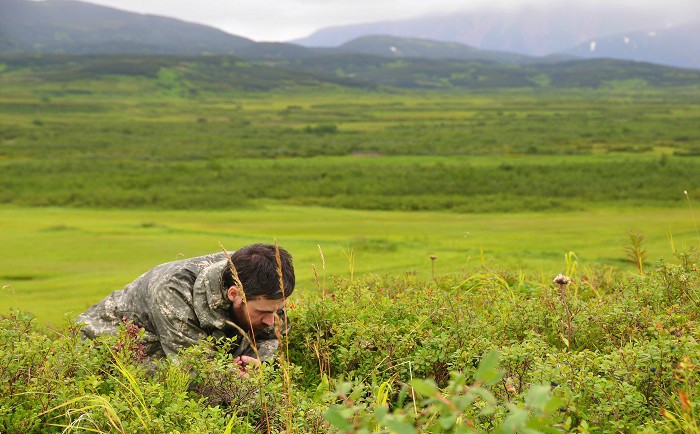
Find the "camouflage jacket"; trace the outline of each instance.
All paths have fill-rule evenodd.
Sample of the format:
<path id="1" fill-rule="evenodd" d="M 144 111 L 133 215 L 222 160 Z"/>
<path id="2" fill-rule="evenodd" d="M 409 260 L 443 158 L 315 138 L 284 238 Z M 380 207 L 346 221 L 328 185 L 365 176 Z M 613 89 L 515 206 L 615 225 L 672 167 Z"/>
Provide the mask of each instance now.
<path id="1" fill-rule="evenodd" d="M 218 339 L 234 337 L 233 352 L 234 356 L 244 355 L 255 356 L 249 341 L 233 323 L 231 303 L 227 297 L 222 279 L 223 273 L 228 266 L 227 256 L 223 252 L 162 264 L 148 271 L 122 289 L 114 292 L 79 316 L 77 321 L 84 324 L 82 331 L 84 336 L 91 339 L 101 334 L 109 333 L 114 334 L 124 317 L 144 329 L 143 341 L 145 356 L 150 359 L 174 355 L 180 350 L 194 344 L 210 335 Z M 270 359 L 279 345 L 274 326 L 254 334 L 259 358 L 263 361 Z M 285 311 L 281 310 L 277 313 L 284 320 Z"/>

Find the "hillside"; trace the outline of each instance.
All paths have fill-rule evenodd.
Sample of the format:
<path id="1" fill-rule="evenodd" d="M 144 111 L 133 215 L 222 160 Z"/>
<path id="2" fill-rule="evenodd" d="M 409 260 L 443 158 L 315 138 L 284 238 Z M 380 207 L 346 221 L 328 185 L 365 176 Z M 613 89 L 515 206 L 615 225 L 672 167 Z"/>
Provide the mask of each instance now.
<path id="1" fill-rule="evenodd" d="M 497 87 L 530 86 L 534 74 L 539 85 L 551 82 L 548 71 L 511 70 L 497 67 L 493 75 L 482 74 L 478 85 L 469 80 L 472 66 L 458 63 L 472 61 L 510 65 L 553 64 L 579 58 L 613 58 L 664 64 L 681 67 L 700 68 L 700 36 L 697 24 L 665 28 L 659 31 L 618 33 L 658 23 L 658 17 L 650 17 L 642 10 L 623 18 L 619 13 L 600 18 L 600 10 L 553 7 L 546 10 L 527 8 L 509 12 L 494 10 L 343 27 L 322 30 L 297 44 L 277 42 L 260 43 L 206 26 L 169 18 L 134 13 L 72 0 L 0 0 L 0 55 L 41 54 L 77 54 L 233 55 L 252 61 L 273 62 L 278 66 L 286 66 L 357 79 L 369 83 L 400 87 Z M 609 80 L 635 80 L 622 65 Z M 366 55 L 394 59 L 416 59 L 400 65 L 365 57 Z M 385 74 L 385 66 L 399 74 Z M 434 64 L 433 60 L 447 61 Z"/>
<path id="2" fill-rule="evenodd" d="M 0 0 L 0 53 L 20 53 L 25 52 L 77 54 L 110 53 L 200 54 L 205 53 L 226 54 L 253 43 L 253 41 L 206 26 L 158 16 L 138 14 L 72 0 L 55 1 Z"/>
<path id="3" fill-rule="evenodd" d="M 4 66 L 0 74 L 0 81 L 7 84 L 19 82 L 30 83 L 44 82 L 63 83 L 97 80 L 116 83 L 118 76 L 139 81 L 148 89 L 155 91 L 165 91 L 182 96 L 192 96 L 202 92 L 243 91 L 264 91 L 288 87 L 304 87 L 328 84 L 355 87 L 360 86 L 372 88 L 372 84 L 362 84 L 354 80 L 321 71 L 301 71 L 250 63 L 241 59 L 228 56 L 161 56 L 127 55 L 76 56 L 62 55 L 26 55 L 0 57 L 0 65 Z"/>
<path id="4" fill-rule="evenodd" d="M 330 56 L 319 63 L 337 60 L 342 64 L 330 69 L 332 73 L 347 71 L 343 63 L 355 59 L 354 55 L 370 55 L 392 58 L 433 59 L 523 64 L 555 63 L 580 58 L 615 58 L 694 68 L 700 68 L 700 37 L 697 24 L 669 28 L 669 20 L 640 10 L 631 13 L 615 10 L 606 14 L 594 7 L 583 8 L 558 6 L 545 9 L 523 8 L 511 11 L 488 9 L 474 12 L 323 29 L 295 44 L 278 42 L 259 43 L 206 26 L 164 17 L 134 13 L 72 0 L 0 0 L 0 55 L 25 54 L 155 54 L 178 55 L 234 55 L 248 60 L 299 63 Z M 402 79 L 385 80 L 365 71 L 349 71 L 366 81 L 402 87 L 416 87 L 417 79 L 405 77 L 405 71 L 401 71 Z M 428 76 L 418 86 L 436 87 L 435 80 L 449 86 L 464 86 L 445 74 L 426 71 L 418 64 L 411 69 L 422 69 L 418 74 Z M 517 86 L 526 85 L 526 80 L 512 78 L 504 80 Z M 663 28 L 653 32 L 634 32 L 646 28 Z M 497 87 L 504 83 L 503 78 L 495 78 Z M 443 64 L 438 69 L 454 69 Z"/>
<path id="5" fill-rule="evenodd" d="M 691 86 L 700 83 L 700 71 L 679 69 L 646 63 L 599 59 L 553 63 L 514 65 L 492 62 L 410 58 L 392 58 L 362 54 L 309 55 L 305 58 L 268 60 L 257 62 L 229 56 L 164 56 L 118 55 L 88 56 L 46 55 L 5 56 L 0 58 L 4 70 L 0 74 L 0 79 L 5 83 L 38 80 L 58 82 L 75 82 L 119 76 L 139 79 L 152 89 L 166 90 L 183 95 L 194 95 L 200 92 L 245 91 L 269 90 L 290 87 L 306 87 L 327 84 L 351 87 L 373 88 L 380 86 L 411 89 L 415 88 L 434 89 L 544 88 L 659 87 Z"/>
<path id="6" fill-rule="evenodd" d="M 700 22 L 671 28 L 663 29 L 623 33 L 603 38 L 598 38 L 587 41 L 572 49 L 565 52 L 567 54 L 585 58 L 602 57 L 640 61 L 654 62 L 673 66 L 700 69 Z"/>
<path id="7" fill-rule="evenodd" d="M 530 57 L 511 53 L 480 50 L 476 48 L 455 42 L 444 42 L 425 39 L 411 38 L 404 38 L 386 35 L 371 35 L 357 38 L 341 45 L 337 48 L 349 52 L 368 54 L 388 57 L 407 58 L 473 60 L 488 61 L 512 64 L 524 63 L 534 59 Z"/>
<path id="8" fill-rule="evenodd" d="M 638 87 L 655 86 L 685 86 L 700 84 L 700 71 L 684 70 L 652 64 L 627 61 L 596 59 L 555 63 L 543 63 L 523 65 L 513 65 L 482 61 L 465 61 L 440 59 L 401 58 L 397 59 L 361 54 L 348 54 L 316 57 L 290 62 L 287 66 L 309 71 L 330 73 L 364 82 L 393 87 L 438 89 L 457 88 L 578 88 L 595 88 L 625 84 Z"/>
<path id="9" fill-rule="evenodd" d="M 290 60 L 303 59 L 336 53 L 338 50 L 334 48 L 312 48 L 294 44 L 274 42 L 259 42 L 245 46 L 235 50 L 235 55 L 244 58 L 252 60 Z"/>

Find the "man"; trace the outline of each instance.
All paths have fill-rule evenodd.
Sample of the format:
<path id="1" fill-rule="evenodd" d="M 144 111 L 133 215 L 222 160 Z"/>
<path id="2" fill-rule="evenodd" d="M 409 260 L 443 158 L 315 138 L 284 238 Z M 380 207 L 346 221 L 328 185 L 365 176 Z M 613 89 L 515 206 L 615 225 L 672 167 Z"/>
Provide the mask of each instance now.
<path id="1" fill-rule="evenodd" d="M 229 256 L 223 252 L 162 264 L 147 272 L 121 290 L 117 290 L 79 316 L 77 321 L 84 324 L 82 334 L 91 339 L 101 334 L 114 333 L 123 321 L 131 321 L 143 329 L 143 351 L 149 359 L 171 356 L 209 336 L 220 339 L 235 338 L 233 354 L 244 371 L 247 363 L 257 364 L 271 358 L 278 347 L 277 332 L 285 333 L 287 324 L 284 309 L 286 299 L 294 290 L 295 278 L 291 255 L 282 248 L 278 248 L 281 267 L 280 277 L 276 246 L 264 244 L 254 244 L 243 247 Z M 282 329 L 277 331 L 275 322 L 276 314 L 281 319 Z M 232 272 L 231 262 L 237 273 Z"/>

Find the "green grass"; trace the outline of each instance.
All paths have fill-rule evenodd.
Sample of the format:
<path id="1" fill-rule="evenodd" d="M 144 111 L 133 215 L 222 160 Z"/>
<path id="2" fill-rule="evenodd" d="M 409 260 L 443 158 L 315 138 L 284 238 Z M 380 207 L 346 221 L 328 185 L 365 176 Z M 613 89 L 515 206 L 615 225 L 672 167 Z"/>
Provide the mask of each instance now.
<path id="1" fill-rule="evenodd" d="M 600 206 L 685 206 L 684 189 L 694 197 L 700 194 L 700 165 L 696 164 L 697 157 L 618 156 L 578 157 L 549 156 L 533 158 L 506 157 L 489 159 L 468 157 L 329 157 L 277 159 L 200 158 L 194 150 L 192 155 L 175 156 L 171 160 L 113 156 L 46 159 L 20 159 L 0 161 L 3 177 L 0 202 L 29 206 L 42 205 L 108 208 L 197 209 L 237 209 L 259 205 L 262 199 L 272 199 L 286 204 L 385 210 L 451 210 L 461 212 L 497 212 L 586 210 Z"/>
<path id="2" fill-rule="evenodd" d="M 349 275 L 350 266 L 341 250 L 355 251 L 355 273 L 400 274 L 408 270 L 426 278 L 431 274 L 430 254 L 437 254 L 436 273 L 458 273 L 464 268 L 478 267 L 485 261 L 511 270 L 551 276 L 564 270 L 566 253 L 573 250 L 582 264 L 609 264 L 633 270 L 633 266 L 625 264 L 625 247 L 630 229 L 645 234 L 649 258 L 670 257 L 673 251 L 667 235 L 672 234 L 675 248 L 680 250 L 699 246 L 689 210 L 637 208 L 621 209 L 601 209 L 591 212 L 487 214 L 469 215 L 429 212 L 378 212 L 270 205 L 257 210 L 203 211 L 88 210 L 76 209 L 3 207 L 0 216 L 0 285 L 10 285 L 0 292 L 0 310 L 5 311 L 10 306 L 35 312 L 41 323 L 57 323 L 66 311 L 78 314 L 113 290 L 118 289 L 159 263 L 219 250 L 220 241 L 229 250 L 249 243 L 277 241 L 294 255 L 300 291 L 314 292 L 312 263 L 323 273 L 317 246 L 322 246 L 326 261 L 326 275 Z"/>
<path id="3" fill-rule="evenodd" d="M 367 403 L 381 402 L 378 384 L 394 384 L 393 395 L 415 375 L 445 383 L 454 368 L 469 375 L 484 350 L 501 347 L 507 378 L 493 390 L 504 403 L 523 402 L 504 386 L 541 384 L 568 403 L 556 413 L 559 426 L 583 427 L 583 420 L 618 432 L 648 422 L 665 429 L 658 408 L 679 412 L 675 404 L 680 356 L 697 354 L 697 263 L 694 255 L 673 254 L 700 248 L 700 238 L 691 206 L 700 195 L 700 94 L 696 85 L 680 89 L 532 91 L 518 90 L 460 93 L 349 90 L 328 85 L 305 92 L 277 87 L 276 92 L 242 93 L 233 86 L 196 88 L 196 81 L 175 80 L 169 69 L 157 76 L 93 76 L 83 69 L 80 77 L 0 72 L 0 316 L 12 307 L 36 313 L 39 325 L 58 325 L 68 311 L 73 317 L 157 264 L 257 242 L 278 242 L 294 255 L 299 285 L 290 310 L 295 322 L 291 336 L 295 394 L 283 399 L 293 403 L 301 431 L 339 396 L 315 397 L 323 359 L 334 372 L 333 383 L 354 377 Z M 0 423 L 39 424 L 36 413 L 72 400 L 75 394 L 113 398 L 125 423 L 133 422 L 121 390 L 104 374 L 111 346 L 101 347 L 104 359 L 83 360 L 86 342 L 52 337 L 32 332 L 17 315 L 3 318 L 7 362 L 2 364 L 10 412 Z M 183 404 L 184 394 L 173 393 L 167 382 L 143 378 L 158 423 L 174 426 L 202 414 L 200 432 L 211 432 L 233 418 L 193 400 Z M 551 278 L 566 270 L 569 251 L 579 266 L 568 294 L 574 325 Z M 645 277 L 629 262 L 630 233 L 644 235 Z M 332 297 L 318 295 L 311 265 L 315 265 Z M 14 387 L 25 379 L 32 394 L 18 395 Z M 192 352 L 193 361 L 212 362 Z M 433 281 L 431 255 L 437 256 Z M 695 382 L 686 389 L 697 397 Z M 276 404 L 261 393 L 260 402 Z M 221 378 L 234 378 L 226 367 Z M 326 256 L 324 271 L 318 245 Z"/>
<path id="4" fill-rule="evenodd" d="M 282 86 L 271 92 L 243 92 L 233 87 L 213 91 L 205 86 L 193 93 L 166 86 L 170 75 L 109 75 L 82 70 L 80 78 L 52 73 L 50 64 L 43 70 L 0 71 L 0 235 L 0 282 L 11 287 L 0 293 L 0 304 L 31 309 L 44 321 L 57 321 L 66 310 L 76 313 L 158 263 L 217 250 L 219 241 L 231 249 L 250 242 L 277 240 L 295 254 L 302 289 L 311 289 L 311 263 L 320 267 L 317 244 L 326 252 L 328 274 L 348 273 L 349 267 L 341 248 L 356 251 L 355 273 L 401 273 L 407 269 L 428 276 L 431 254 L 437 254 L 436 272 L 457 272 L 492 257 L 500 266 L 546 273 L 562 271 L 564 253 L 575 251 L 581 260 L 623 265 L 626 234 L 633 229 L 647 236 L 650 258 L 670 254 L 669 230 L 678 244 L 698 242 L 683 192 L 687 190 L 692 198 L 700 197 L 700 132 L 700 91 L 696 87 L 633 90 L 577 89 L 556 92 L 521 89 L 460 92 L 349 89 L 329 85 L 299 88 Z"/>
<path id="5" fill-rule="evenodd" d="M 696 91 L 656 90 L 631 94 L 575 91 L 540 93 L 528 91 L 493 92 L 489 94 L 387 93 L 340 90 L 302 94 L 235 94 L 197 98 L 167 97 L 155 91 L 139 93 L 135 83 L 116 79 L 103 83 L 77 82 L 92 93 L 70 93 L 73 84 L 12 82 L 0 91 L 0 171 L 0 202 L 26 206 L 44 205 L 100 208 L 221 209 L 251 206 L 258 198 L 271 198 L 284 203 L 360 209 L 446 210 L 469 212 L 575 210 L 617 205 L 685 206 L 679 193 L 687 189 L 693 197 L 700 195 L 700 167 L 696 162 L 700 149 L 698 96 Z M 113 94 L 106 91 L 104 83 L 114 84 Z"/>

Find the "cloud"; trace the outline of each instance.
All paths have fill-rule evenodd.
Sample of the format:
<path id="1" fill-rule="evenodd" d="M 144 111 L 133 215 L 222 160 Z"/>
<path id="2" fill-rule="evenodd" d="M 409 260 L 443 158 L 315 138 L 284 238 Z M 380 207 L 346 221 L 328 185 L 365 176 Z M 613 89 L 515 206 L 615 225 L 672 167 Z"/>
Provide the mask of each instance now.
<path id="1" fill-rule="evenodd" d="M 232 0 L 175 1 L 171 0 L 91 0 L 91 2 L 130 11 L 160 15 L 212 26 L 228 32 L 258 40 L 288 40 L 305 36 L 320 28 L 331 26 L 411 18 L 423 15 L 438 15 L 471 10 L 482 7 L 513 8 L 526 5 L 538 6 L 575 4 L 594 5 L 604 5 L 608 7 L 628 7 L 638 9 L 651 9 L 671 20 L 677 20 L 691 16 L 700 17 L 700 2 L 696 0 L 585 0 L 504 0 L 333 0 Z"/>

